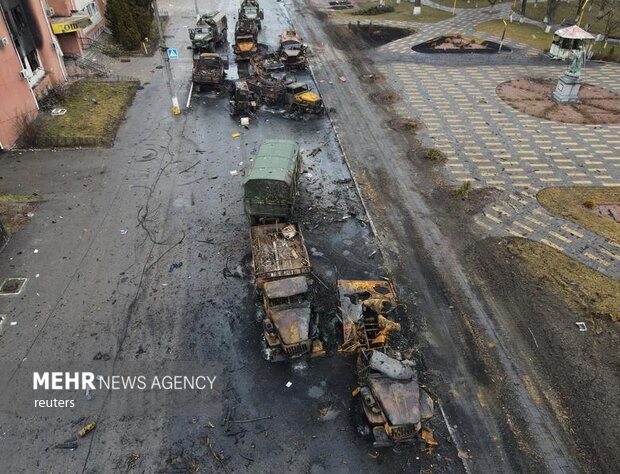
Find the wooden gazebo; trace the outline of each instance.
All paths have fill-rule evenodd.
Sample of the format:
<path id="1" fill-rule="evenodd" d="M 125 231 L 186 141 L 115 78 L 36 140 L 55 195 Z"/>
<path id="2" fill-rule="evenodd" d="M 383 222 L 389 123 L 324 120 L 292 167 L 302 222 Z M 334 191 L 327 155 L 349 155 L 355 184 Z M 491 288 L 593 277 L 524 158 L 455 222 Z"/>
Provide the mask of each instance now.
<path id="1" fill-rule="evenodd" d="M 549 53 L 552 58 L 562 60 L 570 58 L 573 54 L 577 54 L 582 48 L 585 52 L 588 58 L 592 46 L 592 42 L 595 38 L 593 35 L 576 25 L 567 27 L 555 30 L 553 41 L 551 45 Z"/>

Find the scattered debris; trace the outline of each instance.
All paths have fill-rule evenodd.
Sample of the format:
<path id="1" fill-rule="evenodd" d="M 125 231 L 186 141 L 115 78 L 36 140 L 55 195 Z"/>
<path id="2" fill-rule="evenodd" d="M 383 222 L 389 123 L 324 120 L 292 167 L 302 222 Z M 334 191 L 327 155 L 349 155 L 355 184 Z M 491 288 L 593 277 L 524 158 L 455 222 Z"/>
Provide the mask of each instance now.
<path id="1" fill-rule="evenodd" d="M 90 422 L 92 423 L 89 423 L 79 430 L 78 433 L 79 437 L 83 437 L 97 427 L 95 422 Z"/>
<path id="2" fill-rule="evenodd" d="M 437 446 L 439 443 L 434 439 L 432 430 L 427 428 L 422 428 L 420 435 L 420 436 L 426 443 L 429 447 L 433 446 Z"/>
<path id="3" fill-rule="evenodd" d="M 237 138 L 240 137 L 241 134 L 238 132 L 233 132 L 235 133 L 231 133 L 231 137 L 233 138 Z"/>
<path id="4" fill-rule="evenodd" d="M 52 108 L 51 115 L 54 116 L 62 116 L 66 114 L 67 110 L 64 108 L 54 108 L 53 110 Z"/>
<path id="5" fill-rule="evenodd" d="M 281 231 L 284 237 L 289 240 L 293 239 L 297 234 L 297 233 L 296 229 L 294 225 L 289 225 L 285 227 L 281 229 Z"/>
<path id="6" fill-rule="evenodd" d="M 77 438 L 72 438 L 62 442 L 55 445 L 54 444 L 54 448 L 59 449 L 70 449 L 72 450 L 77 448 L 78 447 Z"/>
<path id="7" fill-rule="evenodd" d="M 169 272 L 171 273 L 172 272 L 176 269 L 180 268 L 183 266 L 183 262 L 179 262 L 175 263 L 172 263 L 169 268 Z"/>
<path id="8" fill-rule="evenodd" d="M 128 229 L 120 229 L 120 234 L 122 235 L 126 235 L 128 233 Z"/>
<path id="9" fill-rule="evenodd" d="M 248 419 L 238 420 L 227 420 L 229 424 L 230 423 L 247 423 L 259 421 L 268 419 L 272 419 L 272 415 L 269 415 L 265 416 Z"/>
<path id="10" fill-rule="evenodd" d="M 288 388 L 290 388 L 292 386 L 292 382 L 289 381 L 284 385 Z"/>
<path id="11" fill-rule="evenodd" d="M 93 360 L 101 360 L 106 361 L 110 360 L 110 355 L 106 353 L 98 352 L 93 358 Z"/>
<path id="12" fill-rule="evenodd" d="M 585 323 L 586 322 L 576 322 L 577 328 L 578 326 L 579 331 L 584 332 L 588 331 L 587 330 L 587 327 Z"/>

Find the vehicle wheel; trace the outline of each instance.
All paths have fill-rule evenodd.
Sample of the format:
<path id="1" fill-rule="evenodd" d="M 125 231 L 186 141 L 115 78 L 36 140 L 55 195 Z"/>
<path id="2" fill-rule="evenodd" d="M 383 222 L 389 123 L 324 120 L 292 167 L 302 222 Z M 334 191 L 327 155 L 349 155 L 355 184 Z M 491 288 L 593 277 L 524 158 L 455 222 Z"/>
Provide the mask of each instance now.
<path id="1" fill-rule="evenodd" d="M 352 399 L 351 414 L 352 419 L 355 430 L 359 435 L 366 439 L 372 439 L 372 433 L 368 421 L 364 412 L 362 402 L 363 404 L 360 394 Z"/>

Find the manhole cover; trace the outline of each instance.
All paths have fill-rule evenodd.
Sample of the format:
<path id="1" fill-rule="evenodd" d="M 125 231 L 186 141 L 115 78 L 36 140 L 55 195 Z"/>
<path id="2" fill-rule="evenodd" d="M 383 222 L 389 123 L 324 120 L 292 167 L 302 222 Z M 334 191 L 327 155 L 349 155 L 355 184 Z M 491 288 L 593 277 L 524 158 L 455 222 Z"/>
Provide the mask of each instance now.
<path id="1" fill-rule="evenodd" d="M 22 290 L 26 282 L 27 278 L 6 278 L 0 286 L 0 295 L 15 295 L 19 294 Z"/>

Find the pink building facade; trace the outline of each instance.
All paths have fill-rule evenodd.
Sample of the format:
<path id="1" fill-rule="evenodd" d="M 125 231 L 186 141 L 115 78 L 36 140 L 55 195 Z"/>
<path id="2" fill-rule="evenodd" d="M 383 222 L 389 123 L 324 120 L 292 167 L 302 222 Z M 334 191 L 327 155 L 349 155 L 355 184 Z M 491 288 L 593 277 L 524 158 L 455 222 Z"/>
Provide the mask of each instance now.
<path id="1" fill-rule="evenodd" d="M 67 81 L 62 52 L 56 37 L 53 33 L 47 18 L 46 5 L 43 0 L 0 0 L 0 151 L 13 147 L 19 136 L 24 123 L 35 118 L 39 110 L 38 100 L 45 95 L 50 88 Z"/>

